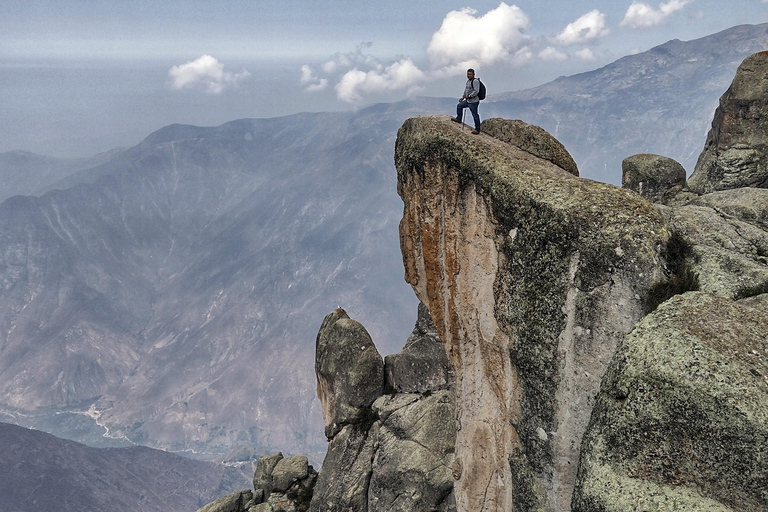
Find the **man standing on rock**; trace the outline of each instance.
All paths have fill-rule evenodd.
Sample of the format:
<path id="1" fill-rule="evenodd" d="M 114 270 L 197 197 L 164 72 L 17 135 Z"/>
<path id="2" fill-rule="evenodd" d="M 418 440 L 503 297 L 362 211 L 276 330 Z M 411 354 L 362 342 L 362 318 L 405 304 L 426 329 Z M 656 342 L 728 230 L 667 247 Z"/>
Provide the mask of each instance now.
<path id="1" fill-rule="evenodd" d="M 475 128 L 471 133 L 476 134 L 480 134 L 480 120 L 478 112 L 480 87 L 480 80 L 476 79 L 474 69 L 467 69 L 467 81 L 465 87 L 464 95 L 459 100 L 457 107 L 457 117 L 451 118 L 454 122 L 461 123 L 463 115 L 463 109 L 469 107 L 474 120 Z"/>

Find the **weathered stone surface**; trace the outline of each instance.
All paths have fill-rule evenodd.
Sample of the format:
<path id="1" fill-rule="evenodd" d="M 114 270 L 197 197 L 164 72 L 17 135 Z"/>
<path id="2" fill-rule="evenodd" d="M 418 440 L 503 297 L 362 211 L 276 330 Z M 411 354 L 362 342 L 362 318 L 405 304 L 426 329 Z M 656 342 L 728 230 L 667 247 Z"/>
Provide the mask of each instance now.
<path id="1" fill-rule="evenodd" d="M 263 456 L 258 459 L 256 468 L 254 472 L 253 484 L 255 492 L 255 498 L 257 503 L 267 499 L 273 489 L 272 478 L 272 474 L 275 467 L 283 458 L 282 451 L 272 456 Z"/>
<path id="2" fill-rule="evenodd" d="M 343 309 L 338 309 L 326 315 L 317 337 L 315 367 L 317 379 L 317 392 L 322 405 L 326 436 L 330 441 L 346 424 L 353 424 L 365 420 L 370 413 L 370 406 L 383 393 L 384 381 L 384 363 L 370 336 L 363 326 L 350 318 Z"/>
<path id="3" fill-rule="evenodd" d="M 448 511 L 453 505 L 453 481 L 452 470 L 455 439 L 455 409 L 453 393 L 447 389 L 424 396 L 417 394 L 401 394 L 379 398 L 373 406 L 379 415 L 378 442 L 368 494 L 368 511 L 375 512 Z"/>
<path id="4" fill-rule="evenodd" d="M 720 191 L 692 198 L 686 203 L 697 206 L 706 206 L 712 208 L 725 217 L 730 216 L 768 230 L 768 189 L 748 188 L 739 188 L 730 190 Z"/>
<path id="5" fill-rule="evenodd" d="M 563 145 L 554 137 L 541 127 L 528 124 L 520 120 L 513 120 L 498 118 L 491 118 L 483 121 L 481 125 L 482 132 L 503 141 L 516 146 L 520 149 L 540 158 L 549 161 L 573 175 L 580 176 L 576 163 Z"/>
<path id="6" fill-rule="evenodd" d="M 252 491 L 248 490 L 242 490 L 240 491 L 236 491 L 205 506 L 197 510 L 197 512 L 242 512 L 244 509 L 244 505 L 252 499 Z"/>
<path id="7" fill-rule="evenodd" d="M 248 512 L 273 512 L 273 508 L 271 504 L 267 503 L 263 503 L 251 506 L 248 510 Z"/>
<path id="8" fill-rule="evenodd" d="M 350 424 L 345 426 L 331 441 L 315 486 L 310 508 L 311 512 L 346 512 L 350 511 L 367 512 L 367 497 L 373 462 L 378 423 L 368 424 Z"/>
<path id="9" fill-rule="evenodd" d="M 275 467 L 272 473 L 272 481 L 273 491 L 284 492 L 288 490 L 294 483 L 307 477 L 309 466 L 307 456 L 292 456 L 280 460 Z"/>
<path id="10" fill-rule="evenodd" d="M 714 511 L 749 511 L 768 510 L 768 326 L 768 301 L 762 296 L 745 301 L 735 301 L 701 292 L 692 292 L 670 299 L 642 321 L 620 345 L 605 377 L 584 442 L 573 512 L 660 510 L 671 512 L 699 510 Z"/>
<path id="11" fill-rule="evenodd" d="M 749 217 L 754 210 L 744 210 L 739 205 L 729 206 L 728 197 L 736 198 L 735 195 L 720 195 L 715 199 L 704 196 L 697 203 L 719 205 L 714 208 L 691 205 L 665 210 L 669 220 L 670 229 L 682 236 L 691 247 L 691 253 L 688 264 L 698 277 L 698 289 L 721 296 L 738 299 L 768 291 L 768 232 L 759 225 L 746 222 L 725 212 L 729 211 Z"/>
<path id="12" fill-rule="evenodd" d="M 456 507 L 460 511 L 532 510 L 569 510 L 581 440 L 602 375 L 618 343 L 644 314 L 644 298 L 653 283 L 661 279 L 660 248 L 670 233 L 658 208 L 629 191 L 577 178 L 551 163 L 492 137 L 466 135 L 445 117 L 408 119 L 398 133 L 395 156 L 399 192 L 405 204 L 401 230 L 401 243 L 407 279 L 430 313 L 456 373 L 457 433 L 454 468 Z"/>
<path id="13" fill-rule="evenodd" d="M 665 204 L 684 188 L 686 181 L 686 172 L 680 163 L 670 158 L 652 154 L 639 154 L 626 158 L 622 163 L 622 186 L 638 193 L 652 202 Z"/>
<path id="14" fill-rule="evenodd" d="M 385 378 L 387 391 L 398 393 L 421 393 L 449 388 L 453 384 L 454 378 L 453 367 L 449 361 L 427 309 L 423 304 L 419 304 L 417 322 L 413 332 L 409 337 L 402 351 L 385 357 Z"/>
<path id="15" fill-rule="evenodd" d="M 720 99 L 704 149 L 699 158 L 694 172 L 688 182 L 689 188 L 699 194 L 728 189 L 744 187 L 768 188 L 768 113 L 768 52 L 760 52 L 745 59 L 740 66 L 730 87 Z"/>

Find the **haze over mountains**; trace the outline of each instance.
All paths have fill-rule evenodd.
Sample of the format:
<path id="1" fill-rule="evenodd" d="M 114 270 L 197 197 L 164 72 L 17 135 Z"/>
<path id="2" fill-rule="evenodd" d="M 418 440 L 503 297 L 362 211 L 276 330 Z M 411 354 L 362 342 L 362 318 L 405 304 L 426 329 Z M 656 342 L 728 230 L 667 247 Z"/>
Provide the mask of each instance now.
<path id="1" fill-rule="evenodd" d="M 0 206 L 0 419 L 99 445 L 138 443 L 212 459 L 242 445 L 260 451 L 321 452 L 325 445 L 313 370 L 314 338 L 325 314 L 340 305 L 367 327 L 382 353 L 400 349 L 416 319 L 416 297 L 404 282 L 397 230 L 402 212 L 392 157 L 396 131 L 406 118 L 424 113 L 450 113 L 456 100 L 418 98 L 350 113 L 304 114 L 269 120 L 243 119 L 212 128 L 174 125 L 158 130 L 137 146 L 111 154 L 107 161 L 74 174 L 48 174 L 57 189 L 38 197 L 14 196 Z M 586 74 L 562 78 L 532 90 L 492 96 L 481 106 L 481 116 L 519 118 L 547 129 L 568 147 L 584 177 L 618 183 L 622 158 L 641 152 L 655 152 L 678 159 L 691 171 L 718 100 L 745 56 L 768 47 L 768 24 L 738 27 L 694 42 L 674 41 Z M 49 189 L 39 176 L 57 164 L 34 158 L 26 170 L 34 187 L 1 190 L 5 195 Z M 504 84 L 488 84 L 492 92 L 501 92 Z"/>
<path id="2" fill-rule="evenodd" d="M 3 448 L 3 455 L 0 459 L 0 508 L 5 512 L 33 512 L 48 510 L 59 512 L 132 512 L 136 511 L 189 512 L 223 494 L 247 485 L 250 479 L 239 469 L 205 461 L 197 461 L 144 447 L 96 449 L 71 441 L 59 439 L 48 434 L 0 422 L 0 444 Z"/>

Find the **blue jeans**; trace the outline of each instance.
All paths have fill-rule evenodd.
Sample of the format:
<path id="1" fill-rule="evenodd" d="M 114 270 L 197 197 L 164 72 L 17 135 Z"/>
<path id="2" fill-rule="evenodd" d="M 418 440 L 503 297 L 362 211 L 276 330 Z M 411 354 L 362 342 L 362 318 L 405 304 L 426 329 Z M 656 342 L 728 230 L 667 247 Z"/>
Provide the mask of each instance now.
<path id="1" fill-rule="evenodd" d="M 475 130 L 480 131 L 480 120 L 479 116 L 478 111 L 479 102 L 470 103 L 466 100 L 460 101 L 457 106 L 457 119 L 462 119 L 463 109 L 469 107 L 474 120 Z"/>

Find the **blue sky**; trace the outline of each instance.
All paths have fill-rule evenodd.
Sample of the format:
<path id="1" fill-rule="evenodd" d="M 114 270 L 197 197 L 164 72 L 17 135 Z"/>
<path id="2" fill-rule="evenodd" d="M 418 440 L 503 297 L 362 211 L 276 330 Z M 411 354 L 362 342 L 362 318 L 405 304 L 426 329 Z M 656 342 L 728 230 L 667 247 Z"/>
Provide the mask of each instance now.
<path id="1" fill-rule="evenodd" d="M 367 2 L 338 0 L 264 2 L 260 0 L 167 0 L 163 2 L 140 0 L 0 0 L 0 86 L 6 90 L 0 102 L 0 150 L 21 149 L 56 155 L 92 154 L 119 145 L 133 144 L 153 130 L 170 123 L 217 124 L 241 117 L 271 117 L 305 110 L 321 111 L 357 108 L 379 101 L 396 101 L 410 95 L 453 96 L 461 93 L 464 69 L 473 66 L 494 93 L 532 87 L 560 76 L 594 69 L 630 53 L 641 52 L 672 39 L 691 40 L 740 24 L 768 22 L 768 0 L 567 1 L 525 0 L 516 2 L 482 1 Z M 87 125 L 95 127 L 89 136 Z"/>

